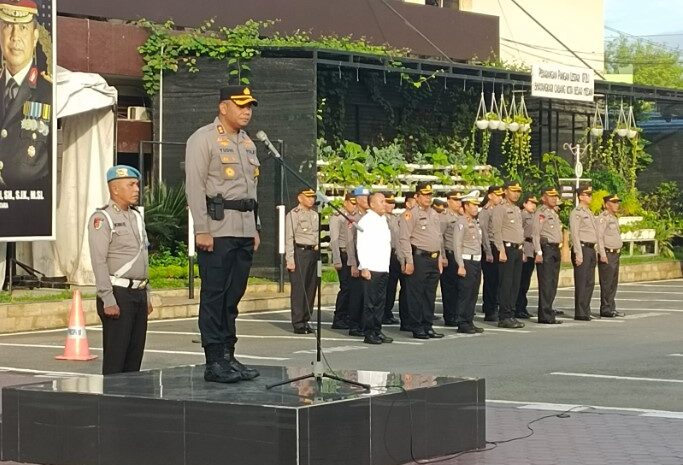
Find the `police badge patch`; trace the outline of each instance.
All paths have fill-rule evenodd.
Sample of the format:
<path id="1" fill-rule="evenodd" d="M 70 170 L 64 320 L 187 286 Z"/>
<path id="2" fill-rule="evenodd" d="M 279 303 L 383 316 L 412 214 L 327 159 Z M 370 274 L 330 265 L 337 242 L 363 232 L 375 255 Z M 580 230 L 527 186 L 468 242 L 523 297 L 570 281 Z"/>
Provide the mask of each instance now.
<path id="1" fill-rule="evenodd" d="M 99 217 L 95 217 L 94 219 L 93 225 L 95 229 L 96 230 L 102 229 L 101 228 L 103 222 L 103 219 Z"/>

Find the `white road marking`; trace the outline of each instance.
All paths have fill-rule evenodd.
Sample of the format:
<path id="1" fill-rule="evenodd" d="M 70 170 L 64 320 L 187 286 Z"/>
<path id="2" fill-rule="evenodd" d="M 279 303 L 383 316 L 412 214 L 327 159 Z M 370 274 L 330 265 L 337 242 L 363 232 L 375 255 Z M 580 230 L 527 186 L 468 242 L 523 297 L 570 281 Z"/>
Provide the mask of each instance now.
<path id="1" fill-rule="evenodd" d="M 607 375 L 584 373 L 558 372 L 552 372 L 551 375 L 567 376 L 572 377 L 581 377 L 590 378 L 607 379 L 618 380 L 637 381 L 654 382 L 667 383 L 683 383 L 683 379 L 671 379 L 655 378 L 639 377 L 623 376 Z"/>
<path id="2" fill-rule="evenodd" d="M 8 333 L 4 333 L 0 334 L 0 337 L 12 336 L 27 335 L 42 334 L 46 333 L 61 332 L 66 332 L 68 328 L 60 328 L 58 329 L 52 329 L 42 330 L 28 331 Z M 90 328 L 89 326 L 85 329 Z"/>
<path id="3" fill-rule="evenodd" d="M 12 372 L 33 374 L 51 376 L 103 376 L 99 374 L 91 374 L 72 372 L 51 371 L 47 371 L 31 369 L 11 367 L 0 367 L 0 371 L 7 372 Z"/>
<path id="4" fill-rule="evenodd" d="M 60 345 L 36 344 L 6 343 L 0 343 L 0 346 L 14 347 L 37 348 L 64 349 L 64 347 Z M 179 351 L 155 349 L 145 349 L 145 353 L 175 354 L 182 355 L 204 356 L 204 352 L 192 351 Z M 289 358 L 277 357 L 268 357 L 240 354 L 235 355 L 241 358 L 244 358 L 260 360 L 269 360 L 282 361 L 289 360 Z M 95 351 L 103 351 L 102 347 L 90 347 L 90 350 Z"/>
<path id="5" fill-rule="evenodd" d="M 641 290 L 619 289 L 618 294 L 626 293 L 645 294 L 658 294 L 679 295 L 683 295 L 683 292 L 669 291 L 657 291 Z M 676 286 L 676 288 L 680 289 L 680 286 Z M 661 287 L 660 285 L 655 287 Z"/>
<path id="6" fill-rule="evenodd" d="M 357 350 L 364 350 L 370 348 L 367 346 L 339 346 L 325 349 L 325 353 L 340 352 L 347 352 Z M 316 354 L 318 349 L 308 349 L 306 350 L 300 350 L 293 353 L 295 354 Z"/>
<path id="7" fill-rule="evenodd" d="M 573 411 L 583 411 L 586 409 L 590 409 L 612 411 L 621 411 L 638 413 L 642 416 L 669 418 L 679 419 L 683 417 L 683 412 L 646 409 L 627 407 L 612 407 L 589 405 L 559 404 L 552 404 L 531 402 L 502 400 L 486 399 L 487 404 L 501 404 L 518 405 L 522 408 L 534 409 L 535 406 L 543 407 L 544 406 L 548 407 L 552 406 L 557 407 L 555 411 L 562 412 L 572 409 L 581 408 Z M 538 409 L 543 410 L 543 408 Z"/>
<path id="8" fill-rule="evenodd" d="M 629 320 L 646 318 L 650 317 L 663 316 L 667 315 L 667 313 L 661 312 L 651 312 L 647 313 L 641 313 L 629 315 L 628 313 L 625 317 L 621 317 Z M 620 321 L 624 321 L 622 320 L 617 320 Z M 625 309 L 628 310 L 630 309 Z"/>
<path id="9" fill-rule="evenodd" d="M 683 357 L 683 354 L 679 353 L 673 353 L 675 354 L 670 354 L 667 356 L 679 357 Z"/>
<path id="10" fill-rule="evenodd" d="M 553 403 L 535 403 L 533 404 L 529 404 L 518 407 L 520 409 L 544 410 L 555 411 L 565 411 L 570 410 L 576 412 L 584 411 L 590 408 L 586 406 L 561 404 Z"/>

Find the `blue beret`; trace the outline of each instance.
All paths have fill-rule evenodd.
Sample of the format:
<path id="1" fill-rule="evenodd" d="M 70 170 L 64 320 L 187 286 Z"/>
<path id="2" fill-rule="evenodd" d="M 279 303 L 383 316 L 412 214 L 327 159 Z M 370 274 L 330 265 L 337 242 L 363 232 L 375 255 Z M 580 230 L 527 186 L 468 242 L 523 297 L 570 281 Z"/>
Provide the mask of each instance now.
<path id="1" fill-rule="evenodd" d="M 118 179 L 132 178 L 141 179 L 141 174 L 137 169 L 130 166 L 124 165 L 117 165 L 108 169 L 106 175 L 107 182 Z"/>
<path id="2" fill-rule="evenodd" d="M 370 195 L 370 193 L 369 189 L 363 186 L 357 186 L 351 193 L 355 196 L 366 196 Z"/>

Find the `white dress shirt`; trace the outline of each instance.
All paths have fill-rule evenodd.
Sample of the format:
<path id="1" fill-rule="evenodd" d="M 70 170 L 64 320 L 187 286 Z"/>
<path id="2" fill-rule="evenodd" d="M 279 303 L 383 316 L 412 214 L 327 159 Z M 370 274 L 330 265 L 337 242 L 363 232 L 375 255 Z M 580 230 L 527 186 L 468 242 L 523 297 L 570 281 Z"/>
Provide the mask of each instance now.
<path id="1" fill-rule="evenodd" d="M 391 233 L 385 216 L 381 216 L 372 210 L 368 210 L 365 216 L 362 217 L 358 224 L 362 231 L 358 230 L 357 243 L 357 252 L 360 270 L 367 269 L 374 272 L 389 272 L 391 252 Z"/>

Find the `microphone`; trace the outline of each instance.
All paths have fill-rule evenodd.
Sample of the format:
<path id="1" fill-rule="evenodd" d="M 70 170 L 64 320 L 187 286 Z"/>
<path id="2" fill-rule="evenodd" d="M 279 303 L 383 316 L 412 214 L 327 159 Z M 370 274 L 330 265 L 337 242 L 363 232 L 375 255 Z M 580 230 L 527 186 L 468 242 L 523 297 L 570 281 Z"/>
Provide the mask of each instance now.
<path id="1" fill-rule="evenodd" d="M 270 152 L 277 158 L 281 158 L 281 154 L 278 151 L 273 145 L 264 131 L 260 130 L 256 133 L 256 138 L 260 141 L 264 143 Z"/>

